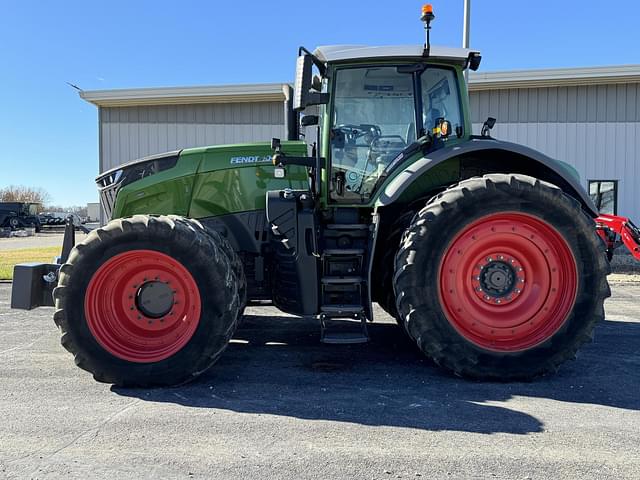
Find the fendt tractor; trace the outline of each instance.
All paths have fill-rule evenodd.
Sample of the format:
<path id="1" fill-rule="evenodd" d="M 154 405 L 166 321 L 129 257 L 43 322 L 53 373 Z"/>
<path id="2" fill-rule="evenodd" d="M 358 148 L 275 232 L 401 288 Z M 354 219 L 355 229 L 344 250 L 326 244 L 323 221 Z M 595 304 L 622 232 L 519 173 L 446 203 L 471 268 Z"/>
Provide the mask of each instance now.
<path id="1" fill-rule="evenodd" d="M 478 69 L 482 56 L 476 50 L 430 46 L 429 36 L 434 11 L 428 4 L 421 10 L 427 38 L 423 45 L 375 47 L 342 45 L 299 50 L 295 83 L 289 104 L 287 140 L 265 143 L 191 148 L 140 159 L 101 174 L 97 179 L 102 206 L 111 220 L 74 246 L 73 225 L 67 225 L 61 256 L 56 264 L 24 264 L 15 267 L 12 301 L 14 309 L 55 304 L 54 320 L 62 333 L 62 345 L 74 355 L 76 364 L 100 381 L 127 386 L 177 385 L 193 379 L 215 363 L 231 339 L 247 304 L 271 304 L 292 315 L 318 318 L 321 342 L 355 343 L 368 341 L 367 324 L 374 320 L 373 301 L 389 313 L 420 350 L 443 368 L 466 378 L 505 380 L 526 379 L 554 371 L 592 337 L 595 324 L 604 318 L 603 302 L 610 294 L 607 278 L 612 250 L 623 243 L 640 259 L 640 231 L 627 218 L 599 215 L 573 167 L 526 147 L 491 138 L 492 117 L 485 122 L 480 135 L 473 135 L 464 72 Z"/>

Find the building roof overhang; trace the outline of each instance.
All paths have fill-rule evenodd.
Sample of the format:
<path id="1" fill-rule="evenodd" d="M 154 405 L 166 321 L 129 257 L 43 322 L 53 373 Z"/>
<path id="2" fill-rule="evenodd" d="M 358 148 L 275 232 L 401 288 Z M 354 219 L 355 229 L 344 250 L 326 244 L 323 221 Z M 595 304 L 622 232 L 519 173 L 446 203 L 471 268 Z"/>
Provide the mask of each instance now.
<path id="1" fill-rule="evenodd" d="M 83 91 L 79 93 L 81 98 L 99 107 L 138 106 L 147 105 L 189 104 L 198 103 L 231 103 L 284 101 L 290 88 L 288 84 L 278 83 L 265 83 L 261 84 L 238 84 L 234 85 L 144 88 Z"/>
<path id="2" fill-rule="evenodd" d="M 288 98 L 291 86 L 285 83 L 264 83 L 260 84 L 244 84 L 213 86 L 173 87 L 80 91 L 80 97 L 96 106 L 107 107 L 208 103 L 234 103 L 283 101 Z M 569 86 L 640 83 L 640 65 L 622 65 L 618 66 L 574 68 L 502 71 L 481 73 L 471 72 L 469 78 L 469 91 L 476 91 L 521 88 L 537 88 Z M 339 58 L 336 51 L 334 57 L 327 51 L 328 58 Z"/>

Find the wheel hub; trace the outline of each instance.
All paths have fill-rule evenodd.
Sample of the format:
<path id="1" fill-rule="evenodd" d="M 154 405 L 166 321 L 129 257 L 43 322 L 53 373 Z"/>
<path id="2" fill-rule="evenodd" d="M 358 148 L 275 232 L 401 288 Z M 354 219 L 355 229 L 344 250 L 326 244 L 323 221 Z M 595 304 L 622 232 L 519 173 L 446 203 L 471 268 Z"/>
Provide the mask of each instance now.
<path id="1" fill-rule="evenodd" d="M 492 263 L 483 270 L 481 274 L 480 284 L 484 291 L 495 297 L 502 297 L 507 295 L 513 288 L 515 283 L 514 284 L 515 273 L 512 267 L 506 263 L 501 261 L 497 261 Z"/>
<path id="2" fill-rule="evenodd" d="M 160 318 L 168 314 L 172 309 L 174 302 L 174 291 L 167 283 L 159 281 L 150 281 L 143 284 L 138 290 L 135 301 L 137 308 L 147 317 L 155 319 Z"/>
<path id="3" fill-rule="evenodd" d="M 505 305 L 510 303 L 521 295 L 526 283 L 525 276 L 525 272 L 520 261 L 514 256 L 506 254 L 496 253 L 482 259 L 477 264 L 473 271 L 471 280 L 477 297 L 486 303 L 493 305 Z"/>

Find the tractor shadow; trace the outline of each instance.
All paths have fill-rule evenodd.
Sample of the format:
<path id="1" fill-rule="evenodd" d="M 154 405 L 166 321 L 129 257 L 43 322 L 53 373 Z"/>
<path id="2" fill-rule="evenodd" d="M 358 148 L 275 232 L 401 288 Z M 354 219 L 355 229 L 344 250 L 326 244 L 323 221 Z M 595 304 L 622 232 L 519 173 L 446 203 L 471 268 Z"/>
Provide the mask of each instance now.
<path id="1" fill-rule="evenodd" d="M 524 434 L 543 431 L 544 424 L 533 415 L 510 408 L 509 404 L 495 405 L 515 397 L 530 397 L 582 404 L 595 404 L 640 411 L 640 400 L 637 394 L 640 383 L 640 355 L 636 352 L 640 341 L 640 323 L 606 322 L 598 327 L 595 343 L 583 347 L 578 360 L 566 363 L 557 374 L 527 383 L 499 383 L 466 381 L 444 372 L 423 356 L 409 341 L 394 323 L 370 324 L 371 343 L 358 345 L 325 345 L 318 343 L 319 330 L 317 322 L 280 315 L 268 316 L 247 315 L 228 348 L 215 366 L 195 382 L 181 387 L 151 390 L 111 388 L 117 394 L 155 402 L 168 402 L 195 408 L 213 408 L 245 413 L 285 416 L 313 420 L 327 420 L 375 426 L 389 426 L 431 430 Z"/>

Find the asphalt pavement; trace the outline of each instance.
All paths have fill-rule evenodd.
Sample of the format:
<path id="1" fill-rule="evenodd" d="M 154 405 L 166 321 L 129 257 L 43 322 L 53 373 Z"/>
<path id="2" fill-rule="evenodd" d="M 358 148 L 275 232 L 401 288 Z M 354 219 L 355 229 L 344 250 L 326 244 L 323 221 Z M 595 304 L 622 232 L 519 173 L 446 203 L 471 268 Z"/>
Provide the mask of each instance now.
<path id="1" fill-rule="evenodd" d="M 285 315 L 271 307 L 249 308 L 247 318 L 219 362 L 196 382 L 179 388 L 145 390 L 116 388 L 95 382 L 90 375 L 74 366 L 72 357 L 59 345 L 59 335 L 51 319 L 51 307 L 23 313 L 9 310 L 9 284 L 0 285 L 0 478 L 27 478 L 334 479 L 459 478 L 486 479 L 640 478 L 640 283 L 616 282 L 606 306 L 607 320 L 597 328 L 595 342 L 583 348 L 577 360 L 566 364 L 557 374 L 527 383 L 476 383 L 452 377 L 421 356 L 390 319 L 378 311 L 383 323 L 372 325 L 370 344 L 346 346 L 318 344 L 318 324 Z"/>
<path id="2" fill-rule="evenodd" d="M 44 231 L 29 237 L 22 237 L 0 238 L 0 251 L 7 250 L 11 250 L 31 248 L 39 248 L 56 246 L 61 248 L 62 246 L 64 234 L 62 231 Z M 86 234 L 80 231 L 76 231 L 76 242 L 80 242 L 86 238 Z"/>

